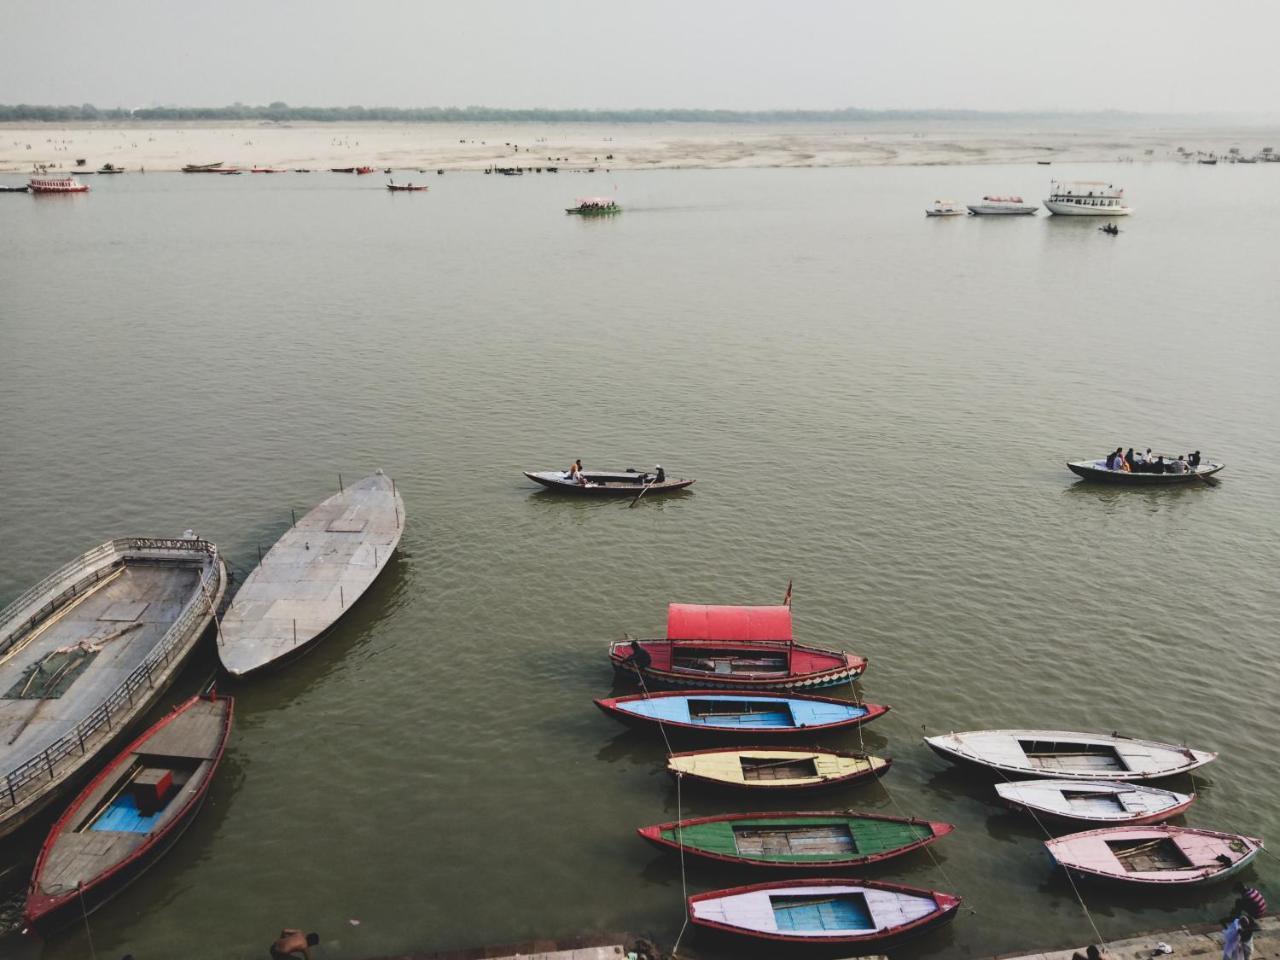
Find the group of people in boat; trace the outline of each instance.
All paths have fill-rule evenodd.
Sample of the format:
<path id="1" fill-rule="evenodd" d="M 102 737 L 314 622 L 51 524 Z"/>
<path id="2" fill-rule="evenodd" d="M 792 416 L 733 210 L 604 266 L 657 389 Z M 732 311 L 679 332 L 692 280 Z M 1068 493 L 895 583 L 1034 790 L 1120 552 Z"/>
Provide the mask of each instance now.
<path id="1" fill-rule="evenodd" d="M 1125 472 L 1161 474 L 1184 474 L 1195 471 L 1201 463 L 1201 455 L 1199 451 L 1174 458 L 1167 458 L 1163 455 L 1153 455 L 1150 447 L 1144 452 L 1135 453 L 1133 447 L 1126 450 L 1118 446 L 1115 451 L 1108 454 L 1105 460 L 1106 469 Z"/>
<path id="2" fill-rule="evenodd" d="M 565 479 L 572 480 L 581 486 L 591 486 L 593 482 L 588 479 L 583 471 L 581 459 L 576 459 L 565 472 Z M 665 472 L 661 464 L 656 464 L 654 474 L 644 473 L 638 475 L 638 482 L 642 485 L 647 485 L 651 483 L 660 484 L 666 480 Z"/>

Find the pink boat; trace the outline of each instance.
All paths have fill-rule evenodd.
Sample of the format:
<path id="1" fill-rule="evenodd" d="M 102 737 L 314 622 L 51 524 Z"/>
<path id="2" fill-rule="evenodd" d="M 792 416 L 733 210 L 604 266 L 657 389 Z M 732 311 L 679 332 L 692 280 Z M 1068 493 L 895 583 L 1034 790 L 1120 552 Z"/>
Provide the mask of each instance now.
<path id="1" fill-rule="evenodd" d="M 1264 846 L 1262 840 L 1246 836 L 1193 828 L 1164 825 L 1141 827 L 1112 827 L 1078 833 L 1047 841 L 1045 845 L 1056 862 L 1073 873 L 1134 883 L 1160 885 L 1192 885 L 1218 881 L 1239 871 L 1252 861 Z"/>

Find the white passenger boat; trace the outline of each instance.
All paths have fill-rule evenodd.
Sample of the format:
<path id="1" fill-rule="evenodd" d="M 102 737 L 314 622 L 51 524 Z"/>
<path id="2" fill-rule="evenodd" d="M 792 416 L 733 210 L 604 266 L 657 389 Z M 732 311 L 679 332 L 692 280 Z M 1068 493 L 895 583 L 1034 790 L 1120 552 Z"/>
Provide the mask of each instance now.
<path id="1" fill-rule="evenodd" d="M 1093 216 L 1110 217 L 1130 215 L 1134 209 L 1127 205 L 1123 189 L 1102 181 L 1056 181 L 1051 181 L 1051 195 L 1043 203 L 1051 214 L 1073 216 Z"/>
<path id="2" fill-rule="evenodd" d="M 171 539 L 128 538 L 109 541 L 93 549 L 36 584 L 0 612 L 0 838 L 24 825 L 92 768 L 115 739 L 159 700 L 209 625 L 225 589 L 226 571 L 214 544 L 191 536 Z"/>
<path id="3" fill-rule="evenodd" d="M 1028 204 L 1019 196 L 984 196 L 981 203 L 968 205 L 968 209 L 973 215 L 993 216 L 1009 216 L 1036 215 L 1037 207 L 1033 204 Z"/>
<path id="4" fill-rule="evenodd" d="M 932 207 L 926 209 L 926 216 L 931 217 L 939 217 L 962 216 L 966 214 L 966 208 L 954 201 L 950 200 L 935 200 Z"/>
<path id="5" fill-rule="evenodd" d="M 1164 777 L 1193 770 L 1215 759 L 1216 753 L 1170 744 L 1141 740 L 1114 734 L 1094 734 L 1049 730 L 984 730 L 925 737 L 924 741 L 934 751 L 952 761 L 972 764 L 1019 776 L 1079 780 L 1139 781 Z"/>
<path id="6" fill-rule="evenodd" d="M 393 481 L 380 470 L 319 503 L 280 538 L 244 582 L 222 620 L 218 640 L 219 655 L 224 667 L 233 675 L 244 675 L 300 652 L 330 628 L 355 603 L 386 566 L 404 531 L 405 507 Z"/>
<path id="7" fill-rule="evenodd" d="M 1044 780 L 1037 779 L 997 783 L 994 790 L 1011 809 L 1027 811 L 1040 818 L 1069 824 L 1145 825 L 1158 823 L 1185 812 L 1195 799 L 1195 793 L 1185 794 L 1144 785 L 1105 781 Z"/>

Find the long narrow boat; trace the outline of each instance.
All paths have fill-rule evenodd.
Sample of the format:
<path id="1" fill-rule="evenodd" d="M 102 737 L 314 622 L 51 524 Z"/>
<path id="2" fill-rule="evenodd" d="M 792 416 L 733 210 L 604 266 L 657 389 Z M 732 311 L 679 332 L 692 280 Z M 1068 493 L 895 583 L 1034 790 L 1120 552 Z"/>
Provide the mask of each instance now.
<path id="1" fill-rule="evenodd" d="M 985 730 L 924 737 L 925 743 L 938 754 L 955 762 L 972 764 L 1019 776 L 1055 779 L 1133 781 L 1155 779 L 1193 770 L 1215 759 L 1216 753 L 1176 745 L 1136 739 L 1115 734 L 1108 735 L 1046 730 Z"/>
<path id="2" fill-rule="evenodd" d="M 869 947 L 875 950 L 919 933 L 954 916 L 962 898 L 948 894 L 879 881 L 831 879 L 800 879 L 751 885 L 696 894 L 688 898 L 689 921 L 702 929 L 759 940 L 809 946 Z"/>
<path id="3" fill-rule="evenodd" d="M 55 823 L 39 854 L 26 902 L 23 924 L 44 934 L 83 918 L 108 900 L 160 858 L 181 835 L 201 807 L 228 740 L 233 718 L 233 699 L 217 695 L 191 697 L 140 736 L 93 779 Z"/>
<path id="4" fill-rule="evenodd" d="M 639 836 L 663 849 L 673 849 L 714 860 L 750 866 L 801 869 L 856 867 L 881 861 L 922 848 L 954 830 L 953 824 L 853 811 L 737 813 L 687 819 L 638 828 Z"/>
<path id="5" fill-rule="evenodd" d="M 850 783 L 883 775 L 893 763 L 891 759 L 864 754 L 813 748 L 755 746 L 729 749 L 711 749 L 674 753 L 668 758 L 668 769 L 671 774 L 707 784 L 761 791 L 809 789 Z"/>
<path id="6" fill-rule="evenodd" d="M 386 185 L 387 189 L 393 192 L 425 192 L 430 188 L 426 185 L 416 185 L 412 183 L 406 184 L 397 184 L 390 182 Z"/>
<path id="7" fill-rule="evenodd" d="M 1061 780 L 1024 780 L 995 784 L 995 790 L 1004 802 L 1014 810 L 1027 811 L 1039 818 L 1063 823 L 1076 824 L 1100 823 L 1133 826 L 1158 823 L 1185 812 L 1195 800 L 1195 793 L 1187 794 L 1132 783 Z"/>
<path id="8" fill-rule="evenodd" d="M 359 599 L 385 567 L 402 537 L 405 519 L 404 504 L 392 480 L 380 470 L 319 503 L 282 536 L 243 583 L 222 621 L 217 645 L 223 666 L 233 675 L 244 675 L 298 654 L 323 635 Z"/>
<path id="9" fill-rule="evenodd" d="M 713 734 L 788 735 L 830 731 L 855 727 L 884 715 L 890 708 L 884 705 L 854 703 L 846 700 L 809 695 L 761 693 L 741 694 L 707 691 L 680 692 L 660 691 L 655 693 L 594 700 L 595 704 L 607 714 L 629 725 L 642 726 L 662 725 L 670 729 Z"/>
<path id="10" fill-rule="evenodd" d="M 1194 467 L 1188 467 L 1187 472 L 1181 473 L 1165 472 L 1160 474 L 1107 469 L 1105 460 L 1067 461 L 1068 468 L 1077 475 L 1087 480 L 1133 486 L 1166 485 L 1198 482 L 1212 476 L 1225 468 L 1225 464 L 1205 461 Z"/>
<path id="11" fill-rule="evenodd" d="M 226 571 L 214 544 L 192 537 L 168 539 L 131 538 L 109 541 L 92 549 L 30 588 L 0 613 L 0 838 L 21 827 L 96 765 L 119 737 L 160 699 L 209 626 L 226 586 Z"/>
<path id="12" fill-rule="evenodd" d="M 207 164 L 189 164 L 185 165 L 181 168 L 181 172 L 186 173 L 220 173 L 224 162 L 215 162 Z"/>
<path id="13" fill-rule="evenodd" d="M 1218 881 L 1237 873 L 1253 860 L 1264 846 L 1262 840 L 1242 835 L 1167 825 L 1141 827 L 1110 827 L 1078 833 L 1046 841 L 1046 847 L 1056 863 L 1077 875 L 1159 886 L 1188 886 Z"/>
<path id="14" fill-rule="evenodd" d="M 694 483 L 695 479 L 665 477 L 660 482 L 654 474 L 632 471 L 581 471 L 582 483 L 563 471 L 523 471 L 527 478 L 549 489 L 586 497 L 636 497 L 643 489 L 649 495 L 687 488 Z"/>
<path id="15" fill-rule="evenodd" d="M 796 644 L 793 639 L 790 606 L 721 606 L 672 603 L 668 606 L 667 639 L 611 642 L 608 653 L 618 675 L 635 681 L 638 670 L 644 684 L 681 688 L 791 691 L 816 688 L 853 681 L 865 671 L 868 661 L 859 655 Z M 640 647 L 648 657 L 648 666 L 638 666 L 634 646 Z"/>

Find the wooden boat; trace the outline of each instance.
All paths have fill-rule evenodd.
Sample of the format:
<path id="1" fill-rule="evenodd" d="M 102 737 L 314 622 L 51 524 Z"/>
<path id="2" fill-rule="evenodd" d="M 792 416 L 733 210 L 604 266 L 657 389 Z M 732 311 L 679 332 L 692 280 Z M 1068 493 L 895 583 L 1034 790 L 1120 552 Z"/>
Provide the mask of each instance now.
<path id="1" fill-rule="evenodd" d="M 1028 811 L 1040 819 L 1074 824 L 1095 823 L 1132 826 L 1158 823 L 1185 812 L 1196 798 L 1194 793 L 1186 794 L 1130 783 L 1064 780 L 1025 780 L 995 784 L 995 790 L 1004 802 L 1014 810 Z"/>
<path id="2" fill-rule="evenodd" d="M 602 711 L 629 725 L 650 726 L 660 724 L 668 729 L 711 734 L 749 734 L 753 736 L 807 734 L 851 728 L 878 718 L 889 710 L 888 705 L 860 704 L 840 699 L 808 695 L 764 693 L 738 694 L 713 691 L 660 691 L 652 693 L 594 700 Z"/>
<path id="3" fill-rule="evenodd" d="M 287 171 L 283 169 L 273 168 L 254 167 L 250 169 L 250 173 L 261 173 L 266 174 L 283 173 Z"/>
<path id="4" fill-rule="evenodd" d="M 565 210 L 566 214 L 575 214 L 585 216 L 603 216 L 621 213 L 622 209 L 613 198 L 597 198 L 583 198 L 576 201 L 576 205 Z"/>
<path id="5" fill-rule="evenodd" d="M 120 735 L 159 701 L 211 623 L 226 586 L 226 571 L 214 544 L 192 537 L 167 539 L 131 538 L 109 541 L 89 551 L 36 584 L 0 612 L 0 808 L 0 838 L 28 822 L 98 764 Z"/>
<path id="6" fill-rule="evenodd" d="M 72 176 L 47 176 L 45 177 L 34 177 L 29 180 L 28 189 L 33 194 L 69 194 L 84 193 L 89 191 L 89 185 L 81 183 Z"/>
<path id="7" fill-rule="evenodd" d="M 181 172 L 188 173 L 212 173 L 221 172 L 220 169 L 223 165 L 223 161 L 207 164 L 189 164 L 185 165 L 181 168 Z"/>
<path id="8" fill-rule="evenodd" d="M 701 929 L 758 940 L 808 946 L 868 947 L 860 952 L 873 952 L 952 918 L 961 902 L 961 897 L 887 882 L 823 878 L 777 881 L 695 894 L 687 899 L 689 921 Z"/>
<path id="9" fill-rule="evenodd" d="M 547 488 L 577 495 L 595 497 L 636 497 L 645 489 L 648 495 L 682 489 L 692 485 L 696 480 L 665 477 L 658 483 L 654 474 L 632 471 L 582 471 L 583 483 L 569 477 L 568 473 L 563 471 L 545 471 L 537 472 L 523 471 L 526 477 Z"/>
<path id="10" fill-rule="evenodd" d="M 637 829 L 640 836 L 655 845 L 722 862 L 772 868 L 809 869 L 854 867 L 885 860 L 922 848 L 955 829 L 951 824 L 884 815 L 844 811 L 736 813 L 666 822 Z"/>
<path id="11" fill-rule="evenodd" d="M 368 166 L 361 166 L 354 168 L 354 172 L 359 175 L 367 175 L 376 172 L 374 167 Z"/>
<path id="12" fill-rule="evenodd" d="M 117 167 L 110 163 L 107 163 L 97 170 L 97 173 L 101 175 L 107 175 L 122 174 L 126 171 L 121 167 Z"/>
<path id="13" fill-rule="evenodd" d="M 672 603 L 668 606 L 667 639 L 611 642 L 608 654 L 619 676 L 636 680 L 632 642 L 644 649 L 651 661 L 640 671 L 644 684 L 681 688 L 793 691 L 851 682 L 866 670 L 867 659 L 858 655 L 797 644 L 793 640 L 790 606 L 719 606 Z"/>
<path id="14" fill-rule="evenodd" d="M 201 807 L 230 735 L 233 712 L 232 698 L 195 696 L 179 706 L 135 740 L 88 784 L 53 826 L 39 854 L 24 910 L 24 925 L 43 934 L 82 920 L 158 860 L 177 840 Z"/>
<path id="15" fill-rule="evenodd" d="M 387 189 L 394 192 L 423 192 L 429 189 L 427 185 L 403 184 L 387 183 Z"/>
<path id="16" fill-rule="evenodd" d="M 26 184 L 18 186 L 8 185 L 0 185 L 0 193 L 29 193 L 29 188 Z"/>
<path id="17" fill-rule="evenodd" d="M 1216 753 L 1180 746 L 1136 739 L 1114 734 L 1108 735 L 1045 730 L 986 730 L 924 737 L 925 743 L 937 753 L 952 761 L 977 765 L 1019 776 L 1079 780 L 1143 781 L 1191 771 L 1215 759 Z"/>
<path id="18" fill-rule="evenodd" d="M 1192 483 L 1211 477 L 1223 469 L 1226 464 L 1204 461 L 1194 468 L 1188 467 L 1187 473 L 1159 473 L 1134 472 L 1108 469 L 1104 460 L 1092 460 L 1070 461 L 1066 464 L 1071 471 L 1084 479 L 1123 485 L 1148 485 Z"/>
<path id="19" fill-rule="evenodd" d="M 1164 886 L 1187 886 L 1217 881 L 1235 874 L 1252 861 L 1264 846 L 1260 839 L 1235 834 L 1167 825 L 1141 827 L 1110 827 L 1082 832 L 1046 841 L 1045 845 L 1055 862 L 1074 874 L 1141 884 Z"/>
<path id="20" fill-rule="evenodd" d="M 330 168 L 330 172 L 341 173 L 355 173 L 356 169 L 355 167 L 346 167 L 344 168 Z"/>
<path id="21" fill-rule="evenodd" d="M 671 754 L 668 760 L 668 772 L 702 783 L 765 791 L 808 789 L 849 783 L 883 775 L 891 765 L 891 759 L 862 754 L 824 749 L 763 746 L 700 750 Z"/>
<path id="22" fill-rule="evenodd" d="M 217 647 L 223 665 L 232 675 L 244 675 L 299 653 L 328 630 L 355 603 L 386 566 L 403 533 L 405 517 L 404 504 L 391 479 L 380 470 L 319 503 L 282 536 L 243 583 L 222 620 Z"/>

